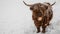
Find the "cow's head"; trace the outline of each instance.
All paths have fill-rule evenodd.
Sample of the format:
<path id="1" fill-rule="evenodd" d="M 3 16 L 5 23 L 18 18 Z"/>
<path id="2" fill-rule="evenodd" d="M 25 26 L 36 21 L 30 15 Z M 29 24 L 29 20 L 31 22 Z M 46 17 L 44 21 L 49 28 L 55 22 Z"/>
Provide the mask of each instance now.
<path id="1" fill-rule="evenodd" d="M 45 13 L 43 12 L 48 9 L 48 8 L 47 4 L 48 5 L 52 6 L 57 2 L 55 2 L 52 4 L 45 2 L 45 4 L 44 3 L 40 3 L 30 4 L 32 5 L 25 3 L 23 0 L 23 2 L 25 5 L 30 7 L 30 10 L 32 10 L 32 12 L 37 13 L 35 14 L 39 16 L 40 14 L 40 16 Z M 47 5 L 45 5 L 46 3 Z"/>

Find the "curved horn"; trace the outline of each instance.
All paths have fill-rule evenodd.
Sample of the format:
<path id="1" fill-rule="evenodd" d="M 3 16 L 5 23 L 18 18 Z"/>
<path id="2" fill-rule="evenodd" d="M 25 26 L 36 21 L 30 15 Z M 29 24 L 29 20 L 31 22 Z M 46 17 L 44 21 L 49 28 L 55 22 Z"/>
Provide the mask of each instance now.
<path id="1" fill-rule="evenodd" d="M 26 4 L 23 0 L 23 3 L 27 6 L 32 6 L 27 4 Z"/>
<path id="2" fill-rule="evenodd" d="M 50 6 L 52 6 L 57 2 L 55 2 Z"/>

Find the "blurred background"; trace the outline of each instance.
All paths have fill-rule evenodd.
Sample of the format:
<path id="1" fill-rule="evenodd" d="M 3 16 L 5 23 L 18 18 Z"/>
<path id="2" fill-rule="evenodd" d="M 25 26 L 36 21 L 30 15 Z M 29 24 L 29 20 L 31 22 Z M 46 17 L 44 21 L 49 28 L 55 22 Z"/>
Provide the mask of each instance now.
<path id="1" fill-rule="evenodd" d="M 53 9 L 53 19 L 51 21 L 51 25 L 48 27 L 47 27 L 46 31 L 48 31 L 44 34 L 60 34 L 60 17 L 59 19 L 60 15 L 60 0 L 0 0 L 0 34 L 43 34 L 40 32 L 41 33 L 36 33 L 36 28 L 33 22 L 32 17 L 32 13 L 28 6 L 27 6 L 22 2 L 24 1 L 28 4 L 32 4 L 42 2 L 40 3 L 46 2 L 50 2 L 51 4 L 55 2 L 57 3 L 54 5 L 52 11 Z"/>

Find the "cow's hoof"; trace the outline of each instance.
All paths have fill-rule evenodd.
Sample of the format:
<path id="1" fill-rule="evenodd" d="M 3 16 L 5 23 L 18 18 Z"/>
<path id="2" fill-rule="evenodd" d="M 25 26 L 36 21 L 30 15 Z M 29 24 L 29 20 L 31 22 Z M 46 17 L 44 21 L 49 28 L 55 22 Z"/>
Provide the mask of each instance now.
<path id="1" fill-rule="evenodd" d="M 40 31 L 37 31 L 38 34 Z"/>
<path id="2" fill-rule="evenodd" d="M 50 24 L 47 24 L 48 27 Z"/>
<path id="3" fill-rule="evenodd" d="M 47 31 L 42 31 L 42 33 L 45 33 Z"/>

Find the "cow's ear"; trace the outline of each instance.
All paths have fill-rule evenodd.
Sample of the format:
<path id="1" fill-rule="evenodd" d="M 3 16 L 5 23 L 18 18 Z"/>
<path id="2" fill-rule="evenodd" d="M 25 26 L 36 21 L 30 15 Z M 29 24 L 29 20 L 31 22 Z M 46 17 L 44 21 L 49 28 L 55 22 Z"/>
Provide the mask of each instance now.
<path id="1" fill-rule="evenodd" d="M 50 5 L 50 3 L 46 3 L 49 5 Z"/>
<path id="2" fill-rule="evenodd" d="M 48 9 L 48 6 L 45 6 L 45 9 Z"/>
<path id="3" fill-rule="evenodd" d="M 38 6 L 34 5 L 30 7 L 30 10 L 38 10 Z"/>
<path id="4" fill-rule="evenodd" d="M 30 7 L 30 10 L 33 10 L 33 7 Z"/>

